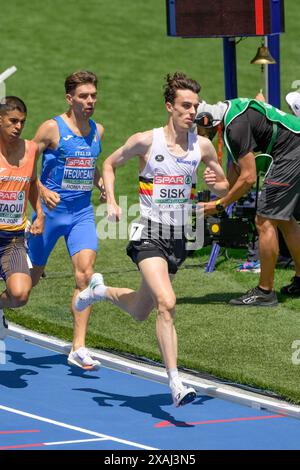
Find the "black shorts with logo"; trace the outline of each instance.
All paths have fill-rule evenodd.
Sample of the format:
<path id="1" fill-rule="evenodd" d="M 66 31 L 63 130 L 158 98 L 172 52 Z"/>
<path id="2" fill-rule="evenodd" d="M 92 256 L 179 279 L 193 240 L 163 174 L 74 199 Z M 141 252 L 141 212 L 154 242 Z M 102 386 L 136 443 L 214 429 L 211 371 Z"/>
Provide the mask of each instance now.
<path id="1" fill-rule="evenodd" d="M 168 270 L 170 274 L 176 274 L 179 267 L 184 261 L 187 255 L 186 250 L 186 240 L 183 227 L 175 230 L 171 227 L 167 227 L 166 231 L 161 224 L 154 224 L 154 229 L 150 221 L 147 221 L 145 229 L 140 240 L 130 241 L 127 247 L 127 254 L 137 266 L 144 259 L 155 257 L 160 257 L 166 260 L 168 264 Z M 151 224 L 151 232 L 148 230 L 147 223 Z"/>
<path id="2" fill-rule="evenodd" d="M 290 220 L 294 212 L 299 209 L 300 201 L 300 147 L 298 147 L 288 154 L 278 158 L 272 165 L 270 170 L 265 179 L 258 201 L 257 214 L 267 218 L 279 220 Z"/>

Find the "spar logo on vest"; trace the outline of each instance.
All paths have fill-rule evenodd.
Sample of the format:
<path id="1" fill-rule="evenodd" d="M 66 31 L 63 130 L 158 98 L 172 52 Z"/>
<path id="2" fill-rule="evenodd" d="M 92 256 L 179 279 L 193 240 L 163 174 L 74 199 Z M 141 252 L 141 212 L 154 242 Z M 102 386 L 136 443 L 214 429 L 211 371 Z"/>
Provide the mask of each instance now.
<path id="1" fill-rule="evenodd" d="M 174 210 L 183 208 L 188 202 L 190 197 L 192 184 L 192 177 L 189 175 L 158 175 L 160 174 L 154 176 L 153 183 L 153 203 L 161 209 L 165 209 Z"/>
<path id="2" fill-rule="evenodd" d="M 5 225 L 21 225 L 23 220 L 24 211 L 25 203 L 25 191 L 0 191 L 0 224 Z"/>
<path id="3" fill-rule="evenodd" d="M 61 185 L 62 189 L 70 190 L 83 191 L 91 191 L 93 187 L 93 182 L 95 170 L 95 166 L 96 162 L 95 158 L 91 157 L 89 152 L 79 151 L 81 152 L 76 152 L 76 156 L 72 157 L 66 157 L 65 161 L 63 177 Z"/>

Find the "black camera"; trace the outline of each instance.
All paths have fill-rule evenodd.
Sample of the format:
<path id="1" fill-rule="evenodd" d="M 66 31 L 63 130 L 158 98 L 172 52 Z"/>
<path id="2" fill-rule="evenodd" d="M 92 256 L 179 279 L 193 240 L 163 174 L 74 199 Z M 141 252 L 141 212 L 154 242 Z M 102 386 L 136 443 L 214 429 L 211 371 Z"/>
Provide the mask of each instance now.
<path id="1" fill-rule="evenodd" d="M 256 213 L 256 195 L 255 190 L 254 192 L 250 192 L 245 196 L 241 198 L 234 204 L 232 212 L 232 216 L 238 218 L 249 220 L 253 222 L 254 222 Z"/>
<path id="2" fill-rule="evenodd" d="M 247 196 L 240 199 L 233 205 L 232 210 L 217 216 L 209 216 L 205 218 L 204 229 L 204 246 L 210 245 L 214 242 L 218 243 L 221 247 L 232 248 L 243 248 L 248 247 L 249 243 L 253 240 L 256 235 L 255 220 L 255 196 L 250 192 Z M 198 192 L 198 202 L 208 202 L 210 199 L 210 191 L 204 191 L 202 192 Z"/>

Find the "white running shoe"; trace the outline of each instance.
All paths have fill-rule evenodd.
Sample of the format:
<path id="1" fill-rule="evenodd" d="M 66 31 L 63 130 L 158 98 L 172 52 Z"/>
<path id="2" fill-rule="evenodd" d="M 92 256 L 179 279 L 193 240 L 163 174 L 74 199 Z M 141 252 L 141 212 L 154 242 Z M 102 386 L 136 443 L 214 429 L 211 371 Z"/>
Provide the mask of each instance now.
<path id="1" fill-rule="evenodd" d="M 0 309 L 0 340 L 3 340 L 6 336 L 8 332 L 8 325 L 4 315 L 4 313 L 2 309 Z"/>
<path id="2" fill-rule="evenodd" d="M 94 273 L 91 278 L 88 287 L 82 291 L 76 296 L 75 301 L 75 308 L 78 312 L 82 311 L 92 304 L 98 301 L 105 300 L 105 295 L 104 295 L 106 288 L 104 284 L 103 276 L 99 273 Z M 94 290 L 97 286 L 97 291 L 103 291 L 103 295 L 95 295 Z"/>
<path id="3" fill-rule="evenodd" d="M 173 402 L 176 407 L 179 407 L 187 404 L 190 403 L 195 400 L 196 396 L 196 392 L 192 387 L 188 387 L 184 386 L 180 380 L 173 380 L 173 381 L 170 386 L 171 387 Z"/>
<path id="4" fill-rule="evenodd" d="M 70 365 L 74 365 L 86 370 L 97 370 L 99 369 L 101 365 L 100 361 L 96 360 L 91 357 L 90 353 L 87 348 L 83 347 L 81 347 L 75 351 L 71 351 L 68 357 L 68 364 Z"/>

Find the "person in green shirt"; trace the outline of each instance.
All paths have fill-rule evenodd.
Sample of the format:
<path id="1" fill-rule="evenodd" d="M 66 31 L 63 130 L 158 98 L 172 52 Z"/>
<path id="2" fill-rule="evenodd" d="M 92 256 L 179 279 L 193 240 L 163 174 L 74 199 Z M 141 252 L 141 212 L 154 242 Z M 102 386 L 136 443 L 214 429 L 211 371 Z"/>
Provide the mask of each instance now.
<path id="1" fill-rule="evenodd" d="M 195 121 L 200 128 L 208 127 L 216 131 L 218 125 L 222 124 L 224 141 L 228 151 L 232 158 L 228 172 L 228 178 L 231 182 L 231 188 L 227 195 L 216 201 L 211 201 L 204 204 L 204 210 L 205 216 L 218 213 L 250 191 L 257 179 L 256 158 L 257 152 L 268 154 L 270 164 L 259 196 L 256 217 L 256 225 L 259 236 L 259 247 L 261 271 L 258 285 L 237 298 L 230 300 L 230 305 L 245 306 L 276 306 L 278 301 L 274 288 L 274 274 L 279 250 L 278 243 L 278 228 L 282 233 L 293 258 L 296 272 L 291 284 L 282 288 L 281 293 L 285 295 L 300 296 L 300 227 L 292 215 L 300 203 L 300 121 L 297 117 L 282 111 L 268 104 L 254 99 L 238 98 L 210 105 L 204 101 L 199 104 Z"/>

